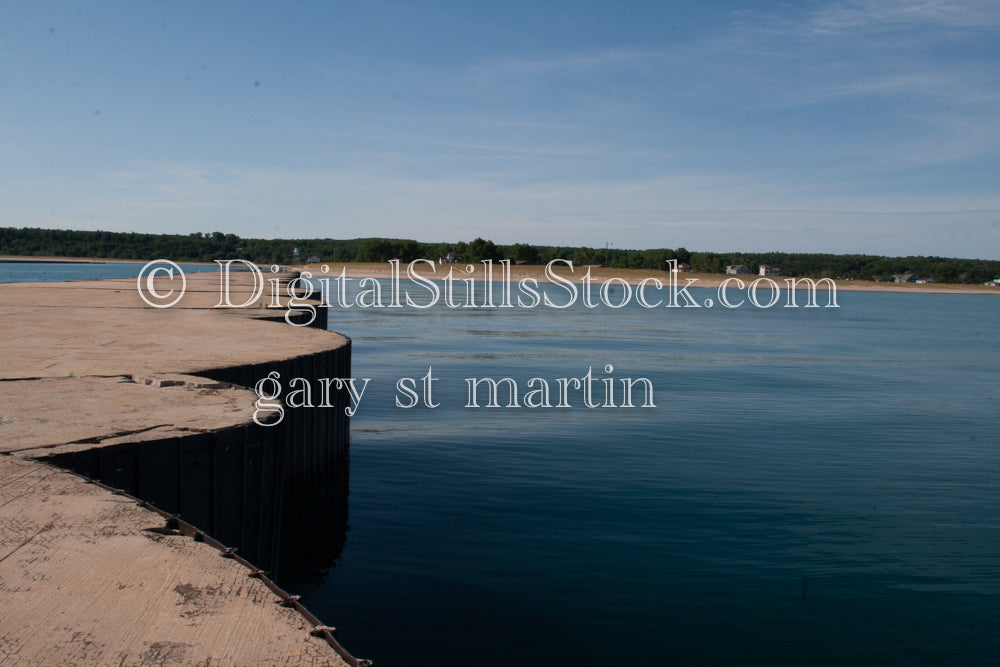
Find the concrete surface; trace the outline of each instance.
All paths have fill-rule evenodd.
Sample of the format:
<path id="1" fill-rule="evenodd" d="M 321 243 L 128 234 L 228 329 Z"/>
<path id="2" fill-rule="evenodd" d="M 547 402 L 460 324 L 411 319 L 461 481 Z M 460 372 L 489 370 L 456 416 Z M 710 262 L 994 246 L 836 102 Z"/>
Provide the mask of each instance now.
<path id="1" fill-rule="evenodd" d="M 347 664 L 324 639 L 310 635 L 311 624 L 296 610 L 279 605 L 280 598 L 237 561 L 221 557 L 218 549 L 163 529 L 165 518 L 131 500 L 33 459 L 46 453 L 175 436 L 249 423 L 254 392 L 190 375 L 199 371 L 296 357 L 345 345 L 345 338 L 325 331 L 263 321 L 276 313 L 264 308 L 212 309 L 219 299 L 218 275 L 188 275 L 189 289 L 181 303 L 170 309 L 150 309 L 138 296 L 135 280 L 0 285 L 0 665 L 330 665 Z"/>

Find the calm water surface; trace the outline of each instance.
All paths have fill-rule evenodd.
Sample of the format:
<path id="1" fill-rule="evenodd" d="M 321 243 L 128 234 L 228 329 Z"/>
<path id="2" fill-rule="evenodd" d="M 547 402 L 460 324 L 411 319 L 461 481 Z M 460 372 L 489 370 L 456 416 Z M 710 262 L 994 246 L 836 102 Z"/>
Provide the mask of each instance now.
<path id="1" fill-rule="evenodd" d="M 311 579 L 287 582 L 325 622 L 338 626 L 347 649 L 385 665 L 508 665 L 511 661 L 554 665 L 775 664 L 996 664 L 1000 659 L 1000 391 L 1000 301 L 993 296 L 842 293 L 839 309 L 588 309 L 478 310 L 331 310 L 330 327 L 353 337 L 353 375 L 372 379 L 353 422 L 349 530 L 342 556 Z M 595 408 L 550 409 L 466 408 L 466 377 L 544 379 L 582 376 L 591 366 L 596 377 L 647 377 L 654 383 L 656 408 Z M 0 281 L 136 276 L 138 264 L 0 266 Z M 422 376 L 433 366 L 435 407 L 396 408 L 395 379 Z"/>
<path id="2" fill-rule="evenodd" d="M 353 337 L 353 375 L 373 379 L 353 420 L 349 533 L 342 556 L 314 581 L 292 583 L 323 621 L 338 626 L 347 648 L 382 665 L 505 665 L 513 661 L 552 665 L 811 663 L 996 663 L 1000 658 L 1000 441 L 997 376 L 1000 367 L 1000 300 L 988 296 L 840 293 L 841 309 L 693 309 L 449 310 L 332 310 L 330 328 Z M 602 378 L 604 364 L 614 364 L 613 377 L 648 377 L 655 386 L 656 409 L 464 409 L 468 377 L 546 378 L 579 377 L 590 367 Z M 433 366 L 436 408 L 394 406 L 396 378 L 422 376 Z"/>
<path id="3" fill-rule="evenodd" d="M 42 262 L 5 262 L 0 262 L 0 283 L 17 282 L 57 282 L 73 280 L 87 280 L 135 277 L 146 262 L 108 262 L 101 264 L 96 264 L 77 262 L 56 263 Z M 217 265 L 193 264 L 179 264 L 186 273 L 218 270 Z"/>

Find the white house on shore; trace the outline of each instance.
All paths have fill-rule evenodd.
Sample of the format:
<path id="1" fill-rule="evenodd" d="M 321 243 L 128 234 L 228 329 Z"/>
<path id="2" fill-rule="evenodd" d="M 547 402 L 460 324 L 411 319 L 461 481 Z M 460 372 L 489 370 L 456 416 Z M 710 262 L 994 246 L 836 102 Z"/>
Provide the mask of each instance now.
<path id="1" fill-rule="evenodd" d="M 777 267 L 773 267 L 768 265 L 759 265 L 759 276 L 781 276 L 781 271 Z"/>
<path id="2" fill-rule="evenodd" d="M 679 273 L 684 272 L 691 272 L 691 268 L 690 264 L 686 263 L 677 263 L 675 268 L 671 268 L 671 272 Z"/>
<path id="3" fill-rule="evenodd" d="M 752 272 L 744 265 L 727 265 L 725 271 L 726 275 L 740 275 L 749 274 Z"/>

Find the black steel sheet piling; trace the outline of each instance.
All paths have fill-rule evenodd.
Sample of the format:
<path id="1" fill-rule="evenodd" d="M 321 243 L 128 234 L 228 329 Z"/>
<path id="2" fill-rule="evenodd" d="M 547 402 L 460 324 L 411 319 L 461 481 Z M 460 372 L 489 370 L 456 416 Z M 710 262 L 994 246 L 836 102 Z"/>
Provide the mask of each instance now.
<path id="1" fill-rule="evenodd" d="M 174 513 L 250 558 L 259 567 L 277 573 L 279 565 L 293 571 L 329 565 L 343 546 L 348 494 L 349 419 L 344 410 L 351 405 L 347 388 L 330 386 L 330 407 L 321 407 L 321 378 L 350 378 L 350 341 L 342 347 L 282 361 L 227 368 L 208 369 L 196 375 L 251 388 L 271 371 L 279 371 L 285 395 L 291 378 L 301 378 L 312 387 L 313 408 L 287 408 L 282 423 L 265 427 L 253 423 L 209 433 L 194 432 L 189 435 L 105 447 L 50 456 L 50 462 L 140 497 L 166 512 Z"/>

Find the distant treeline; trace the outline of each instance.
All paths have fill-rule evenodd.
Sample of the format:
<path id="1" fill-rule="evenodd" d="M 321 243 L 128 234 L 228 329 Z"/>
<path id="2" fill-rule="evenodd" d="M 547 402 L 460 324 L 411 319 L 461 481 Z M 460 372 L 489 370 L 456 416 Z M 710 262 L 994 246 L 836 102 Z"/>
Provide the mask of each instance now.
<path id="1" fill-rule="evenodd" d="M 694 272 L 723 273 L 727 265 L 744 265 L 754 274 L 762 263 L 775 267 L 788 276 L 891 280 L 894 275 L 911 273 L 921 278 L 948 283 L 980 283 L 1000 277 L 1000 261 L 934 257 L 892 257 L 803 253 L 713 253 L 664 248 L 640 250 L 528 245 L 520 243 L 504 246 L 479 238 L 467 243 L 424 243 L 412 240 L 376 238 L 354 239 L 247 239 L 219 232 L 179 235 L 57 230 L 30 228 L 0 228 L 0 254 L 24 256 L 56 256 L 143 260 L 166 258 L 178 261 L 203 261 L 242 258 L 261 264 L 303 263 L 315 256 L 325 262 L 382 262 L 397 258 L 405 262 L 420 259 L 436 260 L 450 255 L 461 263 L 476 263 L 488 259 L 504 259 L 531 264 L 544 264 L 553 259 L 571 260 L 577 266 L 590 264 L 624 268 L 667 270 L 666 261 L 672 259 L 689 264 Z"/>

